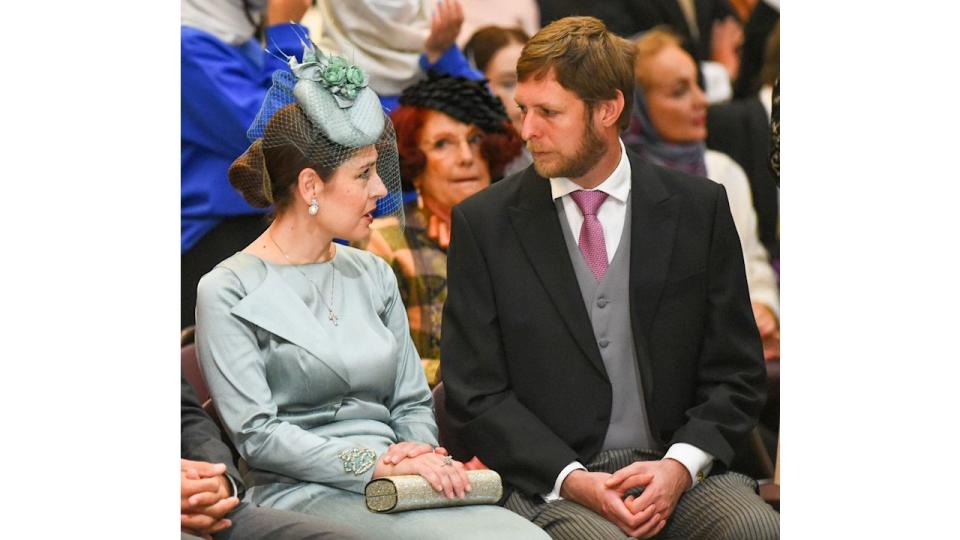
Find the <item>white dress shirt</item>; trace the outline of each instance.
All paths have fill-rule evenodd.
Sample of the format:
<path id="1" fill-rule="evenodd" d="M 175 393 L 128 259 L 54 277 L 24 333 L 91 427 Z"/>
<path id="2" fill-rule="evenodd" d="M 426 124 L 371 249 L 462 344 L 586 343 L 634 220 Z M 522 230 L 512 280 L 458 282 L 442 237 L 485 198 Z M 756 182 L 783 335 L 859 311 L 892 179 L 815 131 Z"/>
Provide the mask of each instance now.
<path id="1" fill-rule="evenodd" d="M 619 246 L 626 214 L 628 196 L 631 188 L 632 171 L 629 160 L 626 155 L 624 144 L 621 139 L 620 143 L 621 155 L 619 163 L 610 176 L 593 189 L 609 194 L 597 212 L 597 217 L 603 227 L 608 263 L 612 261 Z M 691 488 L 698 483 L 697 473 L 701 472 L 706 476 L 713 463 L 713 456 L 694 446 L 686 443 L 677 443 L 670 446 L 664 457 L 674 459 L 684 465 L 691 475 Z M 579 233 L 584 220 L 582 213 L 569 193 L 584 189 L 568 178 L 550 178 L 552 200 L 561 198 L 567 220 L 574 237 L 579 239 Z M 586 469 L 578 460 L 569 464 L 560 472 L 550 493 L 541 495 L 546 502 L 562 499 L 559 494 L 563 481 L 573 470 Z"/>

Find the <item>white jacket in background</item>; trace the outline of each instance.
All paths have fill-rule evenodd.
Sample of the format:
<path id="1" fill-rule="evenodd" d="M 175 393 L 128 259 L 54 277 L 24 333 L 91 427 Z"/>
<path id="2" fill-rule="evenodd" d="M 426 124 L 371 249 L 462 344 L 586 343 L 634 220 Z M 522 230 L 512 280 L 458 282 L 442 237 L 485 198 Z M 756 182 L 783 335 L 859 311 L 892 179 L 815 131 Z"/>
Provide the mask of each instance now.
<path id="1" fill-rule="evenodd" d="M 706 170 L 708 178 L 723 185 L 726 190 L 732 215 L 740 240 L 743 253 L 750 296 L 752 301 L 767 304 L 779 319 L 779 294 L 775 272 L 770 263 L 768 254 L 757 235 L 757 217 L 753 206 L 751 190 L 748 179 L 742 168 L 731 158 L 723 153 L 707 149 L 705 157 Z"/>

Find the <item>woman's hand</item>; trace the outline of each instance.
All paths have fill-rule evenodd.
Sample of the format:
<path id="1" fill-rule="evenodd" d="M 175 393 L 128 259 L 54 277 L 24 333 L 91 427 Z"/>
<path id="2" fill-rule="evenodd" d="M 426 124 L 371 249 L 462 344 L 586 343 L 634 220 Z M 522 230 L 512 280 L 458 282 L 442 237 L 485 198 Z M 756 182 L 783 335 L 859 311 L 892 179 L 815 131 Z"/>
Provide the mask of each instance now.
<path id="1" fill-rule="evenodd" d="M 770 336 L 779 329 L 779 324 L 777 319 L 771 308 L 766 304 L 759 302 L 752 302 L 752 309 L 761 337 L 765 339 Z"/>
<path id="2" fill-rule="evenodd" d="M 771 309 L 765 304 L 753 301 L 752 305 L 755 318 L 762 339 L 764 352 L 764 357 L 766 361 L 778 360 L 780 355 L 780 339 L 779 322 Z"/>
<path id="3" fill-rule="evenodd" d="M 372 478 L 397 475 L 418 475 L 426 479 L 435 491 L 442 492 L 448 498 L 464 498 L 465 494 L 471 491 L 471 487 L 462 463 L 439 453 L 430 452 L 422 454 L 412 458 L 407 458 L 394 465 L 385 464 L 379 459 Z"/>
<path id="4" fill-rule="evenodd" d="M 416 457 L 423 454 L 435 452 L 443 456 L 447 456 L 448 452 L 442 447 L 435 448 L 428 444 L 412 441 L 406 441 L 390 445 L 387 450 L 380 458 L 381 462 L 388 465 L 394 465 L 405 459 Z"/>
<path id="5" fill-rule="evenodd" d="M 430 64 L 435 64 L 447 49 L 454 44 L 462 26 L 464 19 L 463 10 L 458 0 L 440 0 L 431 19 L 430 32 L 424 44 L 425 53 Z"/>
<path id="6" fill-rule="evenodd" d="M 731 15 L 721 21 L 714 21 L 712 32 L 711 49 L 711 59 L 721 64 L 726 68 L 731 81 L 736 80 L 740 67 L 740 57 L 739 50 L 744 40 L 743 30 L 739 22 Z"/>
<path id="7" fill-rule="evenodd" d="M 438 203 L 432 197 L 426 196 L 422 196 L 423 205 L 429 213 L 427 233 L 429 238 L 437 242 L 442 249 L 446 250 L 449 246 L 450 238 L 451 208 Z"/>
<path id="8" fill-rule="evenodd" d="M 437 242 L 441 249 L 446 249 L 449 247 L 450 237 L 450 231 L 449 222 L 443 220 L 435 214 L 430 216 L 428 225 L 427 234 L 429 238 Z"/>

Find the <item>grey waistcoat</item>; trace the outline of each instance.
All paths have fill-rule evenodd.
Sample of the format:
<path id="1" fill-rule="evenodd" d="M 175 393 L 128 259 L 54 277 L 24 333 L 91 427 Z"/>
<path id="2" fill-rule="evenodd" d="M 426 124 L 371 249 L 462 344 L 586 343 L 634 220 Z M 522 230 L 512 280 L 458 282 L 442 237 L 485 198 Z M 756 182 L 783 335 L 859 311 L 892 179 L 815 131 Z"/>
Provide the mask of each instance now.
<path id="1" fill-rule="evenodd" d="M 579 231 L 574 235 L 570 228 L 561 199 L 555 201 L 560 217 L 563 233 L 568 250 L 612 390 L 612 407 L 609 426 L 601 449 L 634 448 L 656 450 L 657 446 L 650 432 L 637 362 L 635 345 L 630 322 L 629 289 L 631 233 L 631 204 L 628 196 L 623 232 L 618 247 L 602 281 L 598 282 L 584 260 L 577 242 Z"/>

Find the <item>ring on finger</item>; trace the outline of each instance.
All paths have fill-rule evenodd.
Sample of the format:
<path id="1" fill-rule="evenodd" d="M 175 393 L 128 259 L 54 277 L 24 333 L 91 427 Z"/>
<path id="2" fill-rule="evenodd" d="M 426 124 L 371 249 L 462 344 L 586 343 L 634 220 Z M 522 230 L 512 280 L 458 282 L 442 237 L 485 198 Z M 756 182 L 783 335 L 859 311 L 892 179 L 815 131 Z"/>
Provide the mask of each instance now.
<path id="1" fill-rule="evenodd" d="M 442 457 L 443 463 L 442 461 L 442 466 L 452 466 L 453 462 L 453 458 L 450 456 L 444 456 Z"/>

